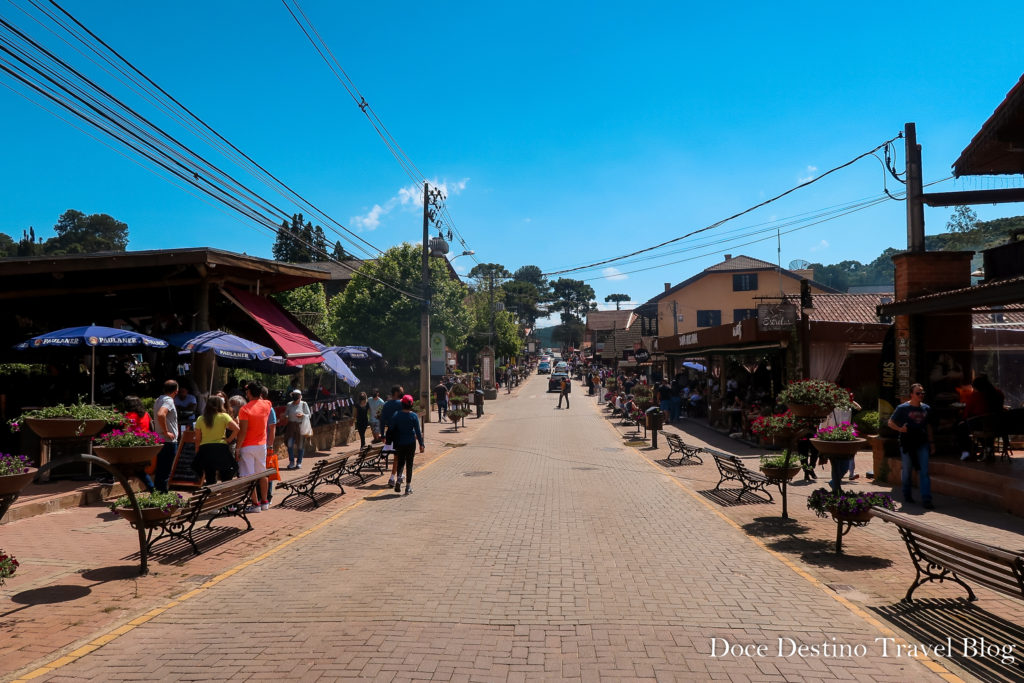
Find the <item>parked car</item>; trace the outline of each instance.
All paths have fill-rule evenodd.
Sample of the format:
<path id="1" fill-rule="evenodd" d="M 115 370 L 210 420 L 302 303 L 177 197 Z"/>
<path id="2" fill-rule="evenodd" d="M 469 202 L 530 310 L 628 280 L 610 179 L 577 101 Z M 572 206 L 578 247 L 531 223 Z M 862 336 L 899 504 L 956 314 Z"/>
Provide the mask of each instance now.
<path id="1" fill-rule="evenodd" d="M 560 391 L 561 384 L 561 380 L 564 379 L 569 383 L 569 387 L 568 391 L 571 392 L 571 382 L 567 373 L 565 372 L 557 372 L 552 373 L 549 379 L 548 392 L 555 391 Z"/>
<path id="2" fill-rule="evenodd" d="M 568 374 L 568 363 L 564 361 L 560 361 L 555 364 L 555 372 L 564 372 Z"/>
<path id="3" fill-rule="evenodd" d="M 551 370 L 550 363 L 543 361 L 538 364 L 537 370 L 538 374 L 550 374 Z"/>

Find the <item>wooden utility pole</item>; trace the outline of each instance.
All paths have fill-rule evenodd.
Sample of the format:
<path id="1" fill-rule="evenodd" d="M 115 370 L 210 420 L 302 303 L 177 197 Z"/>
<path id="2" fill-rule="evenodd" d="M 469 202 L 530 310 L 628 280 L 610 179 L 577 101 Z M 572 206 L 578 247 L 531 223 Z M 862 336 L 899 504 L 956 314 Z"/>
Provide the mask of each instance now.
<path id="1" fill-rule="evenodd" d="M 420 372 L 420 399 L 421 407 L 424 411 L 424 422 L 430 422 L 430 322 L 429 317 L 430 295 L 430 281 L 429 262 L 430 254 L 428 230 L 429 226 L 429 211 L 430 203 L 428 182 L 424 182 L 423 203 L 423 224 L 421 274 L 421 289 L 423 298 L 421 312 L 421 349 Z"/>
<path id="2" fill-rule="evenodd" d="M 907 206 L 907 246 L 909 251 L 916 252 L 925 252 L 924 229 L 924 215 L 922 198 L 923 190 L 921 152 L 921 148 L 916 139 L 916 124 L 908 121 L 905 125 L 905 135 Z"/>

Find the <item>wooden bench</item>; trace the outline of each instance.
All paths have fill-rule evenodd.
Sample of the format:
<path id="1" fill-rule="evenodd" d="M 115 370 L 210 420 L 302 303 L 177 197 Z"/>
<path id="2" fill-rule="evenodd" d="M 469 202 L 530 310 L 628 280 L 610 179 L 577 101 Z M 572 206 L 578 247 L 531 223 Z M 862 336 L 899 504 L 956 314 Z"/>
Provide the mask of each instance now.
<path id="1" fill-rule="evenodd" d="M 661 434 L 666 440 L 670 448 L 670 452 L 666 459 L 667 462 L 671 462 L 672 453 L 679 453 L 680 457 L 679 462 L 682 463 L 684 459 L 690 462 L 696 461 L 697 463 L 704 464 L 699 453 L 706 452 L 705 449 L 688 445 L 678 435 L 665 432 Z"/>
<path id="2" fill-rule="evenodd" d="M 322 485 L 337 485 L 340 490 L 340 495 L 344 495 L 345 491 L 340 480 L 347 470 L 348 456 L 335 456 L 330 458 L 320 460 L 315 463 L 308 473 L 300 477 L 278 484 L 276 488 L 289 491 L 288 495 L 279 503 L 282 505 L 293 496 L 306 496 L 312 501 L 315 508 L 319 505 L 315 495 L 316 489 Z"/>
<path id="3" fill-rule="evenodd" d="M 363 474 L 363 470 L 371 467 L 377 469 L 379 474 L 384 474 L 389 455 L 383 451 L 383 446 L 379 446 L 368 445 L 359 452 L 352 463 L 346 467 L 344 474 L 358 476 L 362 485 L 366 480 Z"/>
<path id="4" fill-rule="evenodd" d="M 214 520 L 227 515 L 239 517 L 247 524 L 247 531 L 253 528 L 246 514 L 246 509 L 251 503 L 252 495 L 258 485 L 259 480 L 271 474 L 271 470 L 200 488 L 170 517 L 147 527 L 147 550 L 150 550 L 155 542 L 166 536 L 186 539 L 196 554 L 201 553 L 193 537 L 193 530 L 201 515 L 213 513 L 204 528 L 209 528 Z M 154 538 L 153 532 L 159 530 Z"/>
<path id="5" fill-rule="evenodd" d="M 740 500 L 746 492 L 759 491 L 767 495 L 770 502 L 774 502 L 773 496 L 766 488 L 769 481 L 763 474 L 749 470 L 738 457 L 732 455 L 712 453 L 714 461 L 720 473 L 720 479 L 714 490 L 718 490 L 723 482 L 731 480 L 739 482 L 743 488 L 736 500 Z"/>
<path id="6" fill-rule="evenodd" d="M 970 540 L 922 523 L 911 517 L 875 506 L 870 510 L 873 516 L 896 525 L 918 573 L 902 601 L 912 603 L 912 595 L 917 587 L 927 582 L 950 580 L 962 586 L 967 592 L 969 601 L 977 601 L 976 595 L 963 579 L 969 579 L 999 593 L 1024 601 L 1024 554 Z"/>

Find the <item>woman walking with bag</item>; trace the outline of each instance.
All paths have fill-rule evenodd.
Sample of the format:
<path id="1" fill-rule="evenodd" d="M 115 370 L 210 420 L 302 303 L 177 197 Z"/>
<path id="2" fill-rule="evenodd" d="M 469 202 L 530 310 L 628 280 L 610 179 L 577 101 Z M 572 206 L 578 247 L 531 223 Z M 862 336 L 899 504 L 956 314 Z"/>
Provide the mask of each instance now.
<path id="1" fill-rule="evenodd" d="M 366 392 L 361 392 L 358 397 L 357 404 L 355 408 L 355 427 L 360 439 L 360 449 L 365 448 L 366 444 L 366 431 L 369 426 L 369 404 Z"/>
<path id="2" fill-rule="evenodd" d="M 287 424 L 285 434 L 285 441 L 289 456 L 289 463 L 286 469 L 291 470 L 301 469 L 304 452 L 304 444 L 307 430 L 311 433 L 310 420 L 310 411 L 308 406 L 302 398 L 302 392 L 297 389 L 291 392 L 291 402 L 287 405 L 286 412 Z"/>
<path id="3" fill-rule="evenodd" d="M 402 478 L 401 473 L 403 465 L 405 467 L 406 495 L 412 494 L 411 481 L 414 457 L 416 450 L 416 443 L 419 442 L 419 450 L 422 454 L 425 449 L 423 438 L 419 423 L 418 415 L 411 410 L 415 399 L 407 394 L 401 397 L 401 409 L 391 419 L 388 437 L 395 446 L 397 469 L 399 475 L 394 488 L 396 493 L 401 491 Z"/>

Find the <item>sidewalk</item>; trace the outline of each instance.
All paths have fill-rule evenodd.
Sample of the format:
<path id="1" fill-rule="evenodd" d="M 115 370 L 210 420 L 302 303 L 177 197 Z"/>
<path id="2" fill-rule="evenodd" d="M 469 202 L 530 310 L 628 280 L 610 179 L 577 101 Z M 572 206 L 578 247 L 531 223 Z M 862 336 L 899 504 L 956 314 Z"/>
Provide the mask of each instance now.
<path id="1" fill-rule="evenodd" d="M 864 527 L 854 528 L 843 538 L 843 555 L 835 554 L 836 525 L 831 518 L 819 518 L 805 506 L 809 494 L 817 488 L 828 488 L 831 466 L 818 467 L 816 480 L 805 483 L 799 473 L 788 488 L 789 520 L 781 519 L 781 494 L 775 486 L 770 488 L 776 502 L 770 504 L 766 496 L 745 495 L 742 502 L 735 501 L 740 488 L 730 481 L 715 491 L 720 476 L 710 456 L 705 454 L 703 464 L 680 463 L 678 454 L 668 463 L 669 446 L 661 439 L 658 450 L 652 449 L 648 438 L 647 446 L 636 447 L 653 465 L 704 500 L 706 504 L 735 523 L 766 549 L 780 554 L 838 595 L 888 626 L 902 631 L 908 642 L 945 642 L 946 637 L 979 639 L 1014 646 L 1015 662 L 1007 664 L 991 658 L 953 657 L 965 677 L 1024 680 L 1024 628 L 1024 603 L 991 591 L 970 581 L 979 601 L 968 605 L 964 590 L 953 582 L 924 584 L 914 593 L 915 607 L 900 602 L 917 574 L 906 547 L 894 526 L 875 519 Z M 1024 529 L 1019 518 L 947 496 L 935 495 L 936 510 L 928 511 L 916 504 L 901 510 L 925 523 L 980 542 L 1024 553 Z M 752 459 L 747 466 L 756 471 L 758 456 L 771 452 L 733 439 L 701 423 L 684 419 L 664 429 L 679 436 L 688 444 Z M 859 480 L 842 482 L 845 490 L 890 493 L 901 508 L 899 487 L 877 485 L 865 476 L 872 464 L 870 452 L 860 452 L 855 459 Z M 629 429 L 606 414 L 606 418 L 626 442 Z"/>
<path id="2" fill-rule="evenodd" d="M 293 498 L 287 505 L 250 516 L 254 529 L 246 533 L 244 524 L 233 518 L 218 520 L 209 532 L 199 533 L 200 556 L 174 546 L 175 555 L 160 552 L 167 545 L 158 541 L 149 557 L 149 575 L 138 576 L 138 533 L 100 502 L 33 516 L 0 525 L 0 547 L 17 557 L 22 566 L 0 591 L 0 680 L 8 680 L 16 671 L 31 670 L 32 664 L 72 650 L 98 633 L 128 622 L 249 559 L 254 558 L 366 499 L 387 489 L 386 478 L 371 470 L 363 472 L 367 480 L 363 486 L 355 475 L 345 480 L 346 495 L 340 496 L 336 487 L 324 487 L 330 498 L 318 494 L 321 504 L 315 509 L 305 498 Z M 427 423 L 425 427 L 427 450 L 415 459 L 419 469 L 450 450 L 470 443 L 477 432 L 494 417 L 507 395 L 502 393 L 497 401 L 487 401 L 484 418 L 468 417 L 456 433 L 450 424 Z M 302 475 L 316 460 L 328 454 L 321 452 L 304 458 L 304 471 L 280 470 L 284 481 Z M 358 444 L 333 449 L 330 454 L 358 452 Z M 273 497 L 278 504 L 286 495 L 281 491 Z M 71 488 L 76 482 L 63 482 L 58 488 Z"/>

